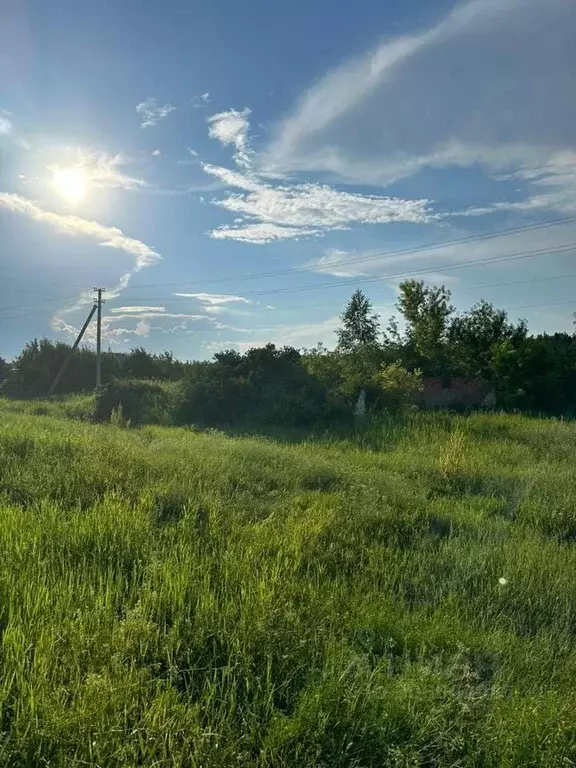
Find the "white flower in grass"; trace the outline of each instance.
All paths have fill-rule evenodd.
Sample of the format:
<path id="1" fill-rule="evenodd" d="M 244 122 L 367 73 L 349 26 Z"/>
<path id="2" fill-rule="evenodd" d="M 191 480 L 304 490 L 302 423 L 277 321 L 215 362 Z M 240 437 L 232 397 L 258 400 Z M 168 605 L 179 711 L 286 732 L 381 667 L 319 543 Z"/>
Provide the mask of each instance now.
<path id="1" fill-rule="evenodd" d="M 508 584 L 508 580 L 504 577 L 500 577 L 498 580 L 498 583 L 503 586 L 507 585 Z"/>

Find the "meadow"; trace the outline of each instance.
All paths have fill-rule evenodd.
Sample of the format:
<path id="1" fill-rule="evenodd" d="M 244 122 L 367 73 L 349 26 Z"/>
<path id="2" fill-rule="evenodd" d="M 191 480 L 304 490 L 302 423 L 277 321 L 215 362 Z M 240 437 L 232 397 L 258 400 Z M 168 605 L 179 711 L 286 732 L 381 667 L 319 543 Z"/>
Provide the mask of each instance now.
<path id="1" fill-rule="evenodd" d="M 269 437 L 146 426 L 135 429 L 87 422 L 89 397 L 53 404 L 0 402 L 0 766 L 36 766 L 260 766 L 305 768 L 563 766 L 576 765 L 576 428 L 573 423 L 500 414 L 424 414 L 382 419 L 342 434 L 282 432 Z"/>

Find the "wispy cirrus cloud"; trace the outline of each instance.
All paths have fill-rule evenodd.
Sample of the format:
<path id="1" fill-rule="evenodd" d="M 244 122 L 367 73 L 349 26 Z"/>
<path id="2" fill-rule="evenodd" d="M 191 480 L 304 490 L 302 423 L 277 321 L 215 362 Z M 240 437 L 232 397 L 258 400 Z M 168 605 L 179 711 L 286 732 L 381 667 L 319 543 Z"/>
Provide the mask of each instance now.
<path id="1" fill-rule="evenodd" d="M 212 339 L 203 345 L 205 349 L 215 352 L 227 349 L 236 349 L 241 352 L 257 347 L 261 347 L 271 342 L 279 346 L 289 345 L 298 348 L 312 347 L 320 342 L 332 347 L 335 339 L 335 332 L 341 322 L 339 315 L 332 315 L 324 320 L 315 322 L 287 324 L 270 327 L 264 327 L 248 331 L 244 329 L 235 329 L 239 332 L 249 333 L 252 338 L 222 340 Z"/>
<path id="2" fill-rule="evenodd" d="M 135 314 L 148 313 L 163 314 L 166 312 L 166 308 L 162 306 L 123 306 L 119 307 L 113 308 L 110 311 L 114 314 Z"/>
<path id="3" fill-rule="evenodd" d="M 251 113 L 250 109 L 246 108 L 240 112 L 233 109 L 215 114 L 207 118 L 210 138 L 218 140 L 225 146 L 235 146 L 234 158 L 237 164 L 244 168 L 249 166 L 253 153 L 250 146 L 249 137 L 249 117 Z"/>
<path id="4" fill-rule="evenodd" d="M 521 259 L 520 263 L 530 264 L 531 254 L 541 255 L 569 249 L 576 237 L 576 222 L 569 220 L 556 226 L 524 231 L 510 231 L 484 239 L 438 243 L 430 246 L 415 247 L 398 251 L 383 252 L 375 250 L 362 251 L 330 249 L 303 266 L 312 271 L 345 279 L 359 277 L 378 278 L 394 285 L 409 277 L 435 282 L 451 282 L 467 273 L 460 271 L 469 261 L 472 265 L 492 259 Z"/>
<path id="5" fill-rule="evenodd" d="M 142 307 L 142 312 L 118 312 L 105 316 L 102 321 L 102 329 L 103 337 L 113 343 L 121 341 L 127 341 L 133 336 L 148 337 L 152 332 L 168 335 L 183 333 L 189 335 L 202 334 L 208 332 L 219 334 L 224 331 L 239 333 L 247 333 L 247 329 L 224 324 L 215 318 L 205 314 L 178 312 L 157 311 L 159 308 L 148 308 Z M 72 335 L 77 330 L 62 321 L 58 329 Z M 94 341 L 93 333 L 88 336 L 88 341 Z"/>
<path id="6" fill-rule="evenodd" d="M 199 303 L 203 310 L 211 315 L 222 314 L 228 314 L 243 315 L 248 314 L 247 310 L 237 307 L 239 306 L 253 304 L 250 300 L 240 296 L 225 294 L 199 293 L 183 293 L 179 292 L 174 294 L 178 298 L 190 299 Z"/>
<path id="7" fill-rule="evenodd" d="M 413 175 L 425 168 L 444 169 L 480 165 L 490 173 L 547 167 L 555 156 L 564 167 L 572 165 L 567 154 L 576 149 L 576 141 L 572 127 L 576 122 L 574 92 L 576 5 L 562 0 L 472 0 L 457 6 L 435 25 L 408 35 L 388 38 L 357 57 L 347 59 L 315 81 L 279 126 L 258 159 L 262 167 L 278 173 L 314 172 L 328 174 L 347 183 L 385 184 Z M 574 186 L 562 170 L 547 177 L 557 192 L 533 193 L 530 187 L 539 180 L 526 177 L 526 210 L 547 208 L 563 211 Z M 511 210 L 522 210 L 520 200 L 502 204 Z"/>
<path id="8" fill-rule="evenodd" d="M 15 125 L 13 113 L 0 107 L 0 139 L 5 138 L 11 141 L 15 145 L 21 149 L 30 150 L 30 143 L 17 130 Z"/>
<path id="9" fill-rule="evenodd" d="M 174 105 L 169 103 L 158 105 L 155 98 L 149 98 L 141 102 L 136 107 L 136 111 L 141 120 L 141 128 L 145 129 L 155 126 L 178 108 Z"/>
<path id="10" fill-rule="evenodd" d="M 212 306 L 233 303 L 242 303 L 249 304 L 252 302 L 244 297 L 226 294 L 198 293 L 182 293 L 180 292 L 173 294 L 178 297 L 195 299 L 202 303 Z"/>
<path id="11" fill-rule="evenodd" d="M 321 256 L 308 263 L 311 271 L 336 277 L 349 278 L 363 276 L 367 275 L 361 267 L 362 257 L 356 253 L 352 253 L 339 249 L 329 249 Z"/>
<path id="12" fill-rule="evenodd" d="M 178 187 L 162 187 L 128 172 L 129 167 L 135 163 L 134 159 L 121 152 L 115 154 L 78 147 L 68 148 L 59 152 L 58 161 L 47 166 L 52 175 L 59 171 L 79 170 L 87 184 L 97 189 L 123 189 L 129 191 L 135 191 L 151 195 L 164 197 L 177 196 L 186 196 L 196 192 L 214 190 L 222 185 L 216 181 L 185 185 Z M 158 158 L 162 156 L 162 152 L 157 149 L 150 153 L 152 157 Z M 189 164 L 198 165 L 199 160 L 190 160 Z M 179 161 L 179 164 L 188 164 L 188 161 Z"/>
<path id="13" fill-rule="evenodd" d="M 149 266 L 161 258 L 160 254 L 140 240 L 127 236 L 120 228 L 108 226 L 71 214 L 61 214 L 46 210 L 32 200 L 17 194 L 7 193 L 0 193 L 0 207 L 16 213 L 24 215 L 34 220 L 48 225 L 59 232 L 69 235 L 87 237 L 96 241 L 102 246 L 121 250 L 133 256 L 137 268 Z"/>
<path id="14" fill-rule="evenodd" d="M 0 110 L 0 135 L 5 135 L 7 136 L 11 134 L 13 129 L 13 122 L 9 119 L 8 114 Z"/>
<path id="15" fill-rule="evenodd" d="M 169 313 L 162 309 L 154 308 L 141 312 L 135 313 L 131 311 L 116 314 L 113 316 L 108 316 L 106 320 L 109 324 L 120 320 L 129 318 L 134 319 L 144 318 L 148 319 L 152 318 L 181 319 L 204 320 L 212 321 L 211 319 L 205 315 L 185 313 Z"/>
<path id="16" fill-rule="evenodd" d="M 0 207 L 17 214 L 26 216 L 34 221 L 47 225 L 57 232 L 70 236 L 83 237 L 93 240 L 103 247 L 115 249 L 128 254 L 133 260 L 133 266 L 122 275 L 108 294 L 110 298 L 118 296 L 128 285 L 133 275 L 142 269 L 151 266 L 161 259 L 161 255 L 141 240 L 127 236 L 121 229 L 109 226 L 71 214 L 62 214 L 46 210 L 34 201 L 20 195 L 9 193 L 0 193 Z M 93 302 L 93 295 L 90 291 L 80 292 L 77 302 L 59 311 L 63 314 L 68 314 Z M 55 315 L 52 321 L 53 328 L 59 329 L 62 324 L 66 325 L 61 318 Z"/>
<path id="17" fill-rule="evenodd" d="M 184 313 L 170 313 L 162 311 L 154 311 L 158 308 L 149 308 L 153 311 L 146 311 L 135 313 L 128 311 L 105 315 L 102 319 L 102 338 L 107 342 L 115 345 L 128 342 L 135 337 L 147 338 L 153 331 L 163 334 L 171 334 L 181 332 L 192 333 L 197 330 L 208 330 L 217 329 L 218 323 L 213 318 L 203 315 Z M 78 334 L 79 329 L 57 316 L 52 323 L 53 329 L 73 337 Z M 92 344 L 96 342 L 96 330 L 92 324 L 86 331 L 85 340 Z"/>
<path id="18" fill-rule="evenodd" d="M 154 187 L 145 180 L 130 175 L 123 170 L 130 164 L 131 160 L 120 152 L 112 155 L 102 151 L 94 151 L 77 147 L 66 151 L 60 162 L 48 166 L 48 170 L 54 172 L 59 170 L 72 168 L 80 170 L 87 183 L 97 188 L 112 189 L 119 188 L 127 190 L 150 190 Z"/>
<path id="19" fill-rule="evenodd" d="M 522 166 L 516 171 L 500 177 L 503 180 L 516 180 L 527 184 L 532 193 L 522 199 L 513 201 L 500 201 L 487 205 L 470 207 L 455 214 L 462 216 L 476 216 L 505 211 L 514 211 L 525 213 L 554 212 L 569 215 L 576 212 L 576 151 L 569 150 L 553 154 L 543 166 L 536 164 Z"/>
<path id="20" fill-rule="evenodd" d="M 321 235 L 329 231 L 347 229 L 354 226 L 395 222 L 430 223 L 440 218 L 432 209 L 431 201 L 425 199 L 409 200 L 396 197 L 354 193 L 337 189 L 326 184 L 316 183 L 287 183 L 285 179 L 255 170 L 252 166 L 255 157 L 249 142 L 249 109 L 239 112 L 232 110 L 208 117 L 210 137 L 218 139 L 224 146 L 235 146 L 234 159 L 239 170 L 203 163 L 203 170 L 226 186 L 236 190 L 211 202 L 236 216 L 232 225 L 224 225 L 211 231 L 210 236 L 215 239 L 228 239 L 255 244 L 261 244 Z"/>
<path id="21" fill-rule="evenodd" d="M 212 202 L 241 218 L 232 226 L 223 226 L 209 233 L 215 239 L 231 239 L 259 244 L 281 240 L 319 235 L 331 230 L 346 229 L 354 225 L 381 224 L 396 222 L 429 223 L 440 218 L 431 210 L 431 202 L 425 199 L 410 200 L 394 197 L 361 194 L 338 190 L 325 184 L 314 183 L 298 184 L 281 184 L 262 179 L 253 173 L 242 173 L 204 163 L 204 171 L 229 186 L 240 190 Z"/>
<path id="22" fill-rule="evenodd" d="M 192 109 L 198 110 L 204 108 L 211 100 L 211 93 L 207 91 L 192 99 Z"/>
<path id="23" fill-rule="evenodd" d="M 321 234 L 320 230 L 316 229 L 308 229 L 280 226 L 273 223 L 257 223 L 233 227 L 223 226 L 211 231 L 210 236 L 215 239 L 221 239 L 232 240 L 259 245 L 279 241 L 313 236 Z"/>

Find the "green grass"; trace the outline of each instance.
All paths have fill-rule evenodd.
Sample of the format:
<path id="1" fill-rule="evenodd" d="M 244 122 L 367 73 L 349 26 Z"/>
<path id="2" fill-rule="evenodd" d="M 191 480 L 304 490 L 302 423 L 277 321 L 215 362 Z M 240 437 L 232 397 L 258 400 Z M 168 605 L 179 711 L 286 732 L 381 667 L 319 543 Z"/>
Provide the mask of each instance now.
<path id="1" fill-rule="evenodd" d="M 96 399 L 94 394 L 76 394 L 74 395 L 60 396 L 47 400 L 34 399 L 30 400 L 17 400 L 0 397 L 0 413 L 19 413 L 43 416 L 51 415 L 80 420 L 89 421 L 93 419 Z"/>
<path id="2" fill-rule="evenodd" d="M 572 424 L 501 415 L 417 415 L 401 422 L 390 420 L 338 438 L 318 434 L 298 443 L 295 433 L 270 439 L 152 427 L 130 430 L 65 419 L 66 405 L 47 406 L 48 416 L 35 404 L 0 407 L 0 766 L 258 766 L 355 767 L 569 766 L 576 764 L 576 430 Z"/>

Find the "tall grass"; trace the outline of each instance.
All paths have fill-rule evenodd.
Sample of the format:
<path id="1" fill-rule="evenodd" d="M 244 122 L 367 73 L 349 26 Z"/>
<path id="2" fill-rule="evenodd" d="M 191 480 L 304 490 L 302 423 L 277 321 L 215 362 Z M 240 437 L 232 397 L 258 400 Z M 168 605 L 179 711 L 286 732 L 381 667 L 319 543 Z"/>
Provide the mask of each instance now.
<path id="1" fill-rule="evenodd" d="M 295 433 L 272 440 L 154 427 L 132 430 L 68 420 L 54 414 L 17 412 L 2 406 L 0 426 L 0 766 L 338 766 L 355 767 L 569 766 L 576 762 L 576 468 L 576 432 L 572 425 L 513 416 L 475 415 L 467 418 L 424 414 L 341 436 L 312 435 L 298 443 Z"/>

